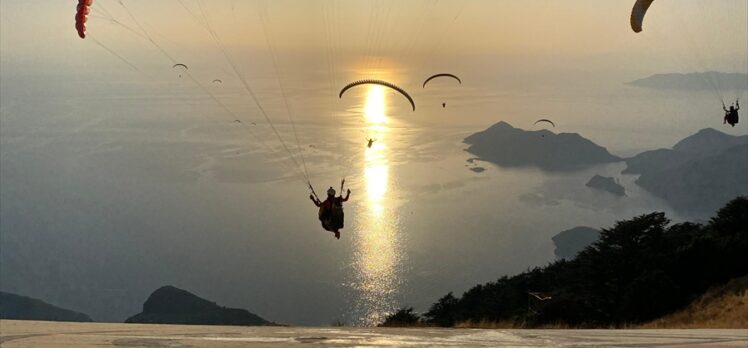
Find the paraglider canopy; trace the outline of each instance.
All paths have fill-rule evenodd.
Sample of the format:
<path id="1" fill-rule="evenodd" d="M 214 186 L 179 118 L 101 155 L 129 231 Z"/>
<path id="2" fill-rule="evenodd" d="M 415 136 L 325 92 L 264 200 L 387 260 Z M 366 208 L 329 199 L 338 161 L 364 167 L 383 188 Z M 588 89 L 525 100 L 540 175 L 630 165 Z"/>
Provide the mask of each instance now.
<path id="1" fill-rule="evenodd" d="M 217 83 L 222 84 L 223 82 L 223 81 L 219 79 L 215 79 L 211 82 L 213 83 Z"/>
<path id="2" fill-rule="evenodd" d="M 630 23 L 631 27 L 634 32 L 638 33 L 642 31 L 642 26 L 645 15 L 654 0 L 637 0 L 632 10 L 630 18 Z"/>
<path id="3" fill-rule="evenodd" d="M 529 295 L 541 301 L 551 300 L 552 298 L 553 297 L 549 295 L 545 295 L 538 292 L 528 292 Z"/>
<path id="4" fill-rule="evenodd" d="M 436 78 L 443 77 L 448 77 L 454 79 L 460 83 L 461 85 L 461 79 L 455 75 L 447 73 L 439 73 L 441 74 L 436 74 L 431 76 L 424 81 L 422 87 L 425 88 L 427 83 Z"/>
<path id="5" fill-rule="evenodd" d="M 86 36 L 86 24 L 90 10 L 93 0 L 79 0 L 78 2 L 75 20 L 76 21 L 75 26 L 78 34 L 81 39 L 84 39 Z"/>
<path id="6" fill-rule="evenodd" d="M 534 121 L 534 126 L 535 125 L 542 122 L 548 123 L 552 125 L 554 128 L 555 126 L 555 122 L 554 124 L 551 120 L 545 119 L 540 119 L 535 122 Z"/>
<path id="7" fill-rule="evenodd" d="M 339 94 L 339 98 L 342 98 L 343 94 L 348 90 L 352 88 L 360 85 L 369 84 L 374 84 L 383 86 L 392 89 L 396 91 L 405 97 L 410 103 L 412 107 L 413 111 L 415 111 L 415 105 L 414 101 L 410 95 L 406 91 L 399 87 L 389 82 L 381 80 L 366 79 L 353 82 L 349 84 L 342 88 Z"/>

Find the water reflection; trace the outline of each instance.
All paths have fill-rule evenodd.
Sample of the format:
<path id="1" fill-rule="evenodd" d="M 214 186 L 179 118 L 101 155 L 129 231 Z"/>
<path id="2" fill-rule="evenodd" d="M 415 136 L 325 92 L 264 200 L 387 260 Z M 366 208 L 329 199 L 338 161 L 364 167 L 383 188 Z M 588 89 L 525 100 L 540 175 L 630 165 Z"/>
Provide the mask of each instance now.
<path id="1" fill-rule="evenodd" d="M 356 322 L 363 325 L 375 325 L 382 322 L 385 316 L 395 310 L 397 305 L 396 296 L 402 283 L 401 266 L 403 260 L 398 231 L 398 223 L 393 200 L 387 194 L 394 188 L 390 178 L 389 154 L 387 146 L 388 134 L 386 110 L 386 92 L 381 86 L 371 86 L 367 94 L 364 112 L 368 136 L 376 140 L 371 147 L 365 148 L 363 177 L 365 181 L 366 195 L 363 207 L 357 214 L 355 226 L 356 235 L 354 242 L 354 276 L 353 287 L 357 293 L 354 308 Z"/>

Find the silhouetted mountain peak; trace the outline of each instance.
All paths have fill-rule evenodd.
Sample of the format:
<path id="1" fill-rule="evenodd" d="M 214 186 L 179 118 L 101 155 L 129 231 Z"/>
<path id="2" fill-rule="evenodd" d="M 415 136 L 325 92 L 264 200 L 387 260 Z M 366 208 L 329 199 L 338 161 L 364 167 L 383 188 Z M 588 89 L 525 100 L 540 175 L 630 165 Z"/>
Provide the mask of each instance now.
<path id="1" fill-rule="evenodd" d="M 218 307 L 215 303 L 201 298 L 187 291 L 171 286 L 163 286 L 152 293 L 143 305 L 143 313 L 153 313 L 172 314 L 187 313 L 197 311 L 212 310 Z"/>
<path id="2" fill-rule="evenodd" d="M 501 121 L 491 126 L 485 130 L 469 136 L 466 140 L 474 135 L 479 134 L 485 134 L 492 135 L 505 134 L 510 132 L 512 133 L 516 133 L 522 130 L 516 128 L 504 121 Z"/>
<path id="3" fill-rule="evenodd" d="M 132 323 L 186 324 L 203 325 L 266 325 L 272 323 L 244 309 L 228 308 L 218 305 L 214 302 L 209 301 L 187 291 L 171 286 L 163 286 L 152 293 L 145 302 L 143 306 L 143 312 L 128 318 L 125 322 Z"/>
<path id="4" fill-rule="evenodd" d="M 505 121 L 500 121 L 489 128 L 502 129 L 517 129 Z"/>
<path id="5" fill-rule="evenodd" d="M 705 128 L 690 136 L 683 139 L 673 146 L 673 150 L 693 154 L 705 154 L 718 152 L 739 144 L 748 142 L 748 136 L 733 136 L 719 131 L 712 128 Z"/>

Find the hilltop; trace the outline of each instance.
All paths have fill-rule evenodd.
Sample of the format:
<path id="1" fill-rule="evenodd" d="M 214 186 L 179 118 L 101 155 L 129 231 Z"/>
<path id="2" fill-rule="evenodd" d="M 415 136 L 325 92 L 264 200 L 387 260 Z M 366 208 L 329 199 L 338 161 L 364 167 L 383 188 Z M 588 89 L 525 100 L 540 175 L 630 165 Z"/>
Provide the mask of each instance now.
<path id="1" fill-rule="evenodd" d="M 575 133 L 554 133 L 548 130 L 528 131 L 513 127 L 508 123 L 502 121 L 485 130 L 472 134 L 464 139 L 464 143 L 471 145 L 465 150 L 482 160 L 506 167 L 536 167 L 544 170 L 553 171 L 572 170 L 592 165 L 620 161 L 620 158 L 609 153 L 606 149 Z"/>
<path id="2" fill-rule="evenodd" d="M 272 323 L 246 310 L 219 306 L 215 303 L 199 297 L 187 291 L 171 286 L 164 286 L 153 292 L 144 303 L 142 312 L 127 319 L 126 323 L 175 324 L 204 325 L 267 325 Z"/>

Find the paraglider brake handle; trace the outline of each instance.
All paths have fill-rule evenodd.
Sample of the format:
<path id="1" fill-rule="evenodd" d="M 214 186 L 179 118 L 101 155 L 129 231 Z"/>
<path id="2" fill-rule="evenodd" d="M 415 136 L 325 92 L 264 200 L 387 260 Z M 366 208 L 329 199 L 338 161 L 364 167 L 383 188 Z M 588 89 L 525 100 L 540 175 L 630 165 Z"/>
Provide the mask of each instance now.
<path id="1" fill-rule="evenodd" d="M 315 198 L 318 202 L 319 200 L 319 198 L 310 182 L 307 182 L 309 188 L 311 192 L 311 196 Z"/>

